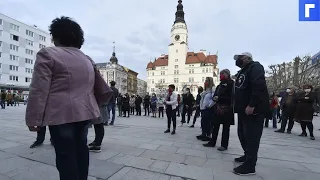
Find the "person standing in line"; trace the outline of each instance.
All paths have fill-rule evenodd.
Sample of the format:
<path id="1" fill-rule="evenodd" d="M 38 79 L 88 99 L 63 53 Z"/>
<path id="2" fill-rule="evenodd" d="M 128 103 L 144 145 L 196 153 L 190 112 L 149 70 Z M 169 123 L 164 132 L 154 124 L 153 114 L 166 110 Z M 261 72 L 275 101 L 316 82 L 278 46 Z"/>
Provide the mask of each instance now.
<path id="1" fill-rule="evenodd" d="M 220 151 L 225 151 L 228 149 L 230 130 L 230 126 L 235 124 L 234 123 L 234 115 L 232 107 L 232 95 L 234 86 L 234 82 L 231 78 L 230 75 L 230 71 L 227 69 L 225 69 L 220 72 L 220 83 L 217 87 L 213 97 L 213 99 L 216 103 L 214 106 L 214 117 L 212 118 L 213 124 L 212 137 L 210 141 L 206 144 L 203 145 L 206 147 L 215 147 L 220 127 L 221 123 L 223 126 L 221 142 L 221 146 L 217 149 Z"/>
<path id="2" fill-rule="evenodd" d="M 88 127 L 91 120 L 96 119 L 100 116 L 99 105 L 109 102 L 111 90 L 105 82 L 94 65 L 94 62 L 80 50 L 84 41 L 84 34 L 79 24 L 67 17 L 62 16 L 53 20 L 49 28 L 50 33 L 55 47 L 47 47 L 43 48 L 37 53 L 32 76 L 32 81 L 30 85 L 30 90 L 28 103 L 26 109 L 25 121 L 30 131 L 38 132 L 42 126 L 49 126 L 50 133 L 54 146 L 56 157 L 56 165 L 60 176 L 60 180 L 85 180 L 88 178 L 89 162 L 89 152 L 87 144 Z"/>
<path id="3" fill-rule="evenodd" d="M 201 120 L 202 134 L 198 136 L 197 137 L 198 140 L 205 141 L 210 141 L 210 140 L 212 125 L 213 111 L 212 107 L 214 106 L 213 95 L 213 89 L 212 89 L 214 85 L 212 77 L 206 77 L 206 79 L 204 85 L 205 91 L 202 93 L 201 94 L 200 106 L 201 114 Z"/>
<path id="4" fill-rule="evenodd" d="M 198 117 L 200 116 L 200 111 L 201 113 L 200 108 L 201 94 L 203 91 L 203 87 L 199 86 L 201 87 L 198 87 L 198 93 L 196 98 L 195 107 L 195 111 L 196 111 L 194 116 L 193 123 L 190 127 L 190 128 L 194 128 L 194 126 Z"/>
<path id="5" fill-rule="evenodd" d="M 186 88 L 186 92 L 183 96 L 183 105 L 182 116 L 181 125 L 179 126 L 183 126 L 184 123 L 186 123 L 185 119 L 186 115 L 188 116 L 187 123 L 188 125 L 189 123 L 192 115 L 193 109 L 193 108 L 195 100 L 193 95 L 191 94 L 190 89 L 191 88 Z"/>
<path id="6" fill-rule="evenodd" d="M 123 113 L 123 107 L 122 109 L 123 105 L 123 96 L 120 92 L 117 98 L 117 103 L 118 109 L 119 117 L 122 117 Z"/>
<path id="7" fill-rule="evenodd" d="M 177 117 L 180 117 L 180 109 L 182 101 L 181 99 L 181 95 L 179 93 L 178 95 L 178 102 L 177 113 Z"/>
<path id="8" fill-rule="evenodd" d="M 308 128 L 311 140 L 315 140 L 314 134 L 313 133 L 313 129 L 314 127 L 312 122 L 313 120 L 313 106 L 315 102 L 315 97 L 313 93 L 312 94 L 313 87 L 310 85 L 304 85 L 303 87 L 303 91 L 305 92 L 300 93 L 297 97 L 297 101 L 295 115 L 294 119 L 300 123 L 301 125 L 302 133 L 298 136 L 307 136 L 306 128 Z"/>
<path id="9" fill-rule="evenodd" d="M 130 102 L 130 114 L 133 115 L 135 114 L 135 99 L 136 99 L 134 95 L 131 95 Z"/>
<path id="10" fill-rule="evenodd" d="M 145 115 L 143 116 L 147 116 L 147 113 L 149 117 L 150 113 L 150 97 L 148 93 L 147 93 L 145 97 L 144 96 L 144 100 L 143 104 L 144 102 L 143 106 L 144 104 Z"/>
<path id="11" fill-rule="evenodd" d="M 12 107 L 13 105 L 13 96 L 10 91 L 7 95 L 7 106 L 11 105 Z"/>
<path id="12" fill-rule="evenodd" d="M 30 147 L 31 149 L 43 145 L 44 139 L 45 141 L 46 130 L 46 126 L 42 126 L 44 127 L 40 127 L 38 132 L 37 130 L 37 135 L 36 140 Z M 53 144 L 52 139 L 50 137 L 50 141 L 53 146 Z"/>
<path id="13" fill-rule="evenodd" d="M 277 127 L 277 112 L 279 105 L 278 97 L 277 97 L 274 92 L 271 97 L 271 102 L 270 107 L 272 115 L 273 127 L 274 128 L 276 129 Z"/>
<path id="14" fill-rule="evenodd" d="M 156 118 L 157 104 L 158 100 L 155 93 L 153 93 L 151 98 L 151 102 L 150 105 L 152 113 L 152 117 Z"/>
<path id="15" fill-rule="evenodd" d="M 111 87 L 110 87 L 113 91 L 113 95 L 109 102 L 108 107 L 109 121 L 111 117 L 111 120 L 110 125 L 113 125 L 115 120 L 116 112 L 115 113 L 116 104 L 116 100 L 119 95 L 119 92 L 117 88 L 115 87 L 116 83 L 115 81 L 111 81 L 110 84 Z M 112 113 L 112 117 L 110 116 L 110 112 Z M 108 122 L 105 124 L 108 125 Z"/>
<path id="16" fill-rule="evenodd" d="M 126 93 L 123 98 L 123 115 L 124 113 L 123 117 L 125 117 L 129 118 L 130 116 L 130 98 L 128 93 Z"/>
<path id="17" fill-rule="evenodd" d="M 234 109 L 238 116 L 238 134 L 241 145 L 244 151 L 244 155 L 234 160 L 243 164 L 234 169 L 234 173 L 240 175 L 248 175 L 255 174 L 255 168 L 258 156 L 258 152 L 260 143 L 261 135 L 262 137 L 264 119 L 269 108 L 269 95 L 266 83 L 264 67 L 258 62 L 253 61 L 251 53 L 246 52 L 234 56 L 235 61 L 237 66 L 242 69 L 237 73 L 235 82 Z"/>
<path id="18" fill-rule="evenodd" d="M 158 102 L 157 101 L 158 110 L 158 114 L 159 118 L 162 117 L 163 119 L 164 115 L 164 101 L 162 97 L 160 95 Z"/>
<path id="19" fill-rule="evenodd" d="M 142 99 L 138 94 L 135 100 L 136 115 L 137 116 L 141 116 L 141 109 Z"/>
<path id="20" fill-rule="evenodd" d="M 173 91 L 175 90 L 175 86 L 174 84 L 170 84 L 168 87 L 168 94 L 166 99 L 164 103 L 166 106 L 167 124 L 167 130 L 163 133 L 170 133 L 171 125 L 171 121 L 173 125 L 173 129 L 171 133 L 173 136 L 176 132 L 176 119 L 177 115 L 176 114 L 178 103 L 177 98 L 177 94 Z"/>
<path id="21" fill-rule="evenodd" d="M 2 91 L 1 96 L 1 108 L 4 109 L 5 109 L 6 105 L 5 103 L 6 101 L 6 96 L 7 96 L 5 92 L 6 91 Z"/>
<path id="22" fill-rule="evenodd" d="M 282 110 L 281 127 L 280 129 L 275 131 L 275 132 L 280 133 L 284 133 L 287 125 L 288 120 L 289 121 L 287 131 L 288 134 L 291 134 L 291 131 L 294 125 L 294 115 L 296 108 L 296 104 L 297 100 L 295 94 L 294 88 L 292 87 L 286 90 L 287 95 L 281 100 L 281 102 L 280 106 Z"/>

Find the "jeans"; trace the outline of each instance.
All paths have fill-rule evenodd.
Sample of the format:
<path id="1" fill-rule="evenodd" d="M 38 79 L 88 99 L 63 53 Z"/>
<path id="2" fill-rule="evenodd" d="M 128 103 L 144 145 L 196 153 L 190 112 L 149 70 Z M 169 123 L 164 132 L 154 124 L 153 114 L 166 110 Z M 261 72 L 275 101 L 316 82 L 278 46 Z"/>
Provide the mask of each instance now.
<path id="1" fill-rule="evenodd" d="M 171 125 L 171 120 L 173 124 L 173 131 L 177 130 L 176 129 L 176 109 L 172 109 L 172 107 L 171 106 L 167 106 L 166 110 L 167 120 L 167 127 L 170 131 Z"/>
<path id="2" fill-rule="evenodd" d="M 222 136 L 221 141 L 221 146 L 227 148 L 228 148 L 229 139 L 230 131 L 230 125 L 228 124 L 223 124 Z M 212 133 L 212 137 L 209 143 L 213 145 L 216 145 L 216 143 L 220 127 L 220 124 L 214 124 L 213 127 Z"/>
<path id="3" fill-rule="evenodd" d="M 133 107 L 130 107 L 130 112 L 133 116 L 134 115 L 135 109 L 134 105 Z"/>
<path id="4" fill-rule="evenodd" d="M 98 109 L 100 109 L 100 113 L 101 117 L 103 123 L 108 123 L 109 115 L 107 108 L 107 106 L 102 106 Z"/>
<path id="5" fill-rule="evenodd" d="M 111 115 L 110 110 L 112 113 L 111 124 L 113 124 L 115 120 L 115 106 L 117 106 L 113 103 L 110 103 L 108 106 L 109 118 L 109 120 L 111 116 L 109 115 Z M 120 114 L 120 111 L 119 112 Z"/>
<path id="6" fill-rule="evenodd" d="M 287 131 L 290 132 L 291 132 L 292 129 L 294 125 L 294 119 L 293 115 L 289 115 L 285 113 L 283 113 L 281 120 L 281 126 L 280 130 L 285 131 L 286 125 L 287 127 L 287 123 L 289 120 Z"/>
<path id="7" fill-rule="evenodd" d="M 94 141 L 96 146 L 101 146 L 104 136 L 104 124 L 102 123 L 100 124 L 94 124 L 95 138 L 95 140 Z"/>
<path id="8" fill-rule="evenodd" d="M 263 124 L 265 116 L 264 114 L 250 115 L 249 116 L 245 114 L 238 114 L 238 135 L 242 148 L 243 148 L 246 159 L 243 165 L 245 165 L 251 167 L 255 167 L 257 161 L 260 142 L 263 130 Z"/>
<path id="9" fill-rule="evenodd" d="M 4 109 L 5 109 L 6 104 L 5 106 L 5 100 L 1 100 L 0 104 L 1 102 L 1 108 Z"/>
<path id="10" fill-rule="evenodd" d="M 150 104 L 145 104 L 144 107 L 145 112 L 145 116 L 147 116 L 147 112 L 149 117 L 150 113 Z"/>
<path id="11" fill-rule="evenodd" d="M 164 107 L 159 107 L 158 115 L 160 119 L 161 116 L 164 117 Z"/>
<path id="12" fill-rule="evenodd" d="M 204 109 L 206 110 L 201 110 L 202 117 L 201 118 L 202 135 L 202 136 L 206 136 L 209 137 L 211 135 L 212 123 L 213 114 L 211 109 Z"/>
<path id="13" fill-rule="evenodd" d="M 272 116 L 273 124 L 273 128 L 277 128 L 277 112 L 278 112 L 276 108 L 272 110 Z"/>
<path id="14" fill-rule="evenodd" d="M 49 126 L 50 132 L 54 145 L 56 156 L 56 166 L 59 172 L 60 180 L 87 180 L 88 176 L 89 162 L 89 152 L 87 144 L 88 127 L 90 120 L 80 122 L 64 124 L 61 125 Z"/>
<path id="15" fill-rule="evenodd" d="M 186 113 L 188 117 L 187 122 L 189 124 L 192 114 L 193 110 L 192 107 L 189 106 L 189 107 L 184 106 L 183 109 L 182 114 L 182 118 L 181 123 L 185 123 L 186 122 L 185 119 Z"/>

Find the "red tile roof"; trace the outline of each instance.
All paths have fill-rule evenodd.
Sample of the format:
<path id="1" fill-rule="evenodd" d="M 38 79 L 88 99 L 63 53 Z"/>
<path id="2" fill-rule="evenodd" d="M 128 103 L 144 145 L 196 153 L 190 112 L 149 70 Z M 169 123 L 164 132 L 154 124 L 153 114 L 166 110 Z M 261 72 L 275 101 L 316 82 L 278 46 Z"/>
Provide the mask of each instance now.
<path id="1" fill-rule="evenodd" d="M 192 52 L 188 52 L 187 55 L 185 64 L 205 63 L 207 63 L 217 64 L 217 55 L 211 55 L 205 56 L 204 53 L 200 52 L 196 53 Z M 147 68 L 152 68 L 160 66 L 168 66 L 168 55 L 166 55 L 158 58 L 153 62 L 149 62 L 147 66 Z"/>

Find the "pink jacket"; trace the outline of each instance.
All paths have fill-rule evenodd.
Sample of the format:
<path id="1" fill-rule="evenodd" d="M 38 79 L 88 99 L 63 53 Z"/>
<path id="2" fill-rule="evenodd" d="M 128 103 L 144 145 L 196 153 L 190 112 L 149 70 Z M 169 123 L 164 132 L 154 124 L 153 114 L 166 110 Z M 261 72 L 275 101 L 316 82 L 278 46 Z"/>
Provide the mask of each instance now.
<path id="1" fill-rule="evenodd" d="M 57 125 L 95 119 L 100 116 L 99 108 L 94 95 L 95 73 L 92 62 L 90 60 L 81 50 L 71 47 L 50 47 L 41 49 L 37 54 L 32 80 L 30 86 L 30 90 L 25 117 L 27 126 L 38 126 Z"/>

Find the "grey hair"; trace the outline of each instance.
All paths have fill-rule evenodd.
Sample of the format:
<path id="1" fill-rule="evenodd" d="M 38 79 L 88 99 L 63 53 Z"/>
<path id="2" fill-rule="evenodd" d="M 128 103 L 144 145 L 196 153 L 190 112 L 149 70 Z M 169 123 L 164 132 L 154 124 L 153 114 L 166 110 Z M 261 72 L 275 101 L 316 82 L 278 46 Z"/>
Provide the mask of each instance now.
<path id="1" fill-rule="evenodd" d="M 214 86 L 213 78 L 211 77 L 206 77 L 206 81 L 208 81 L 208 87 L 206 87 L 212 89 Z"/>

